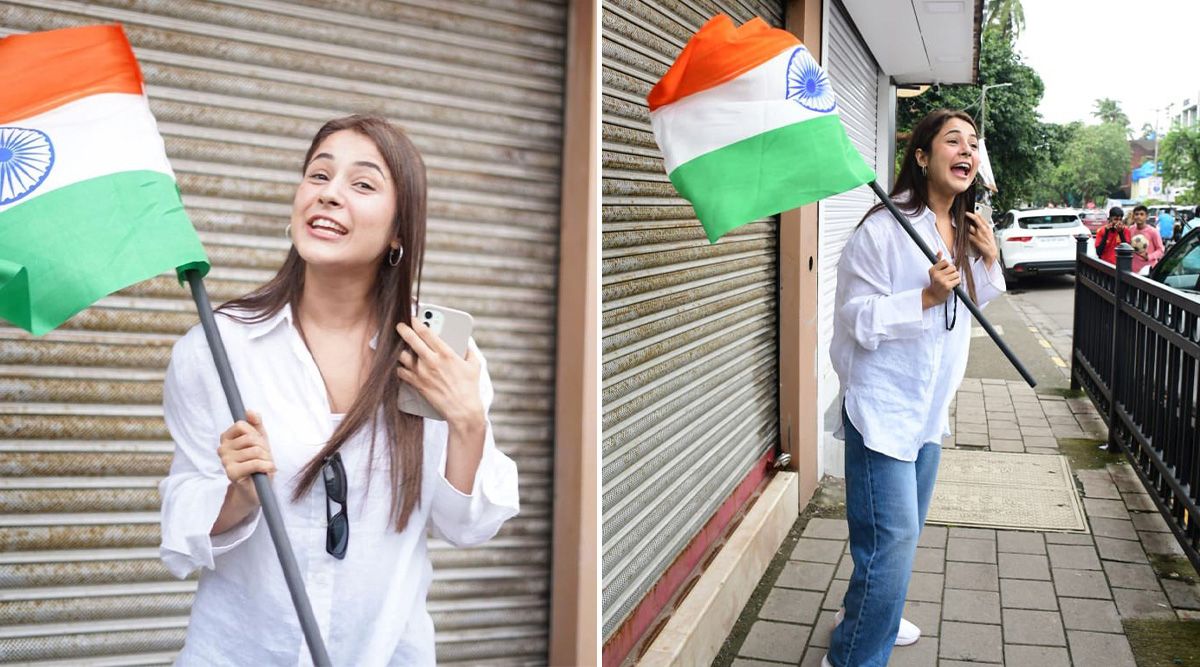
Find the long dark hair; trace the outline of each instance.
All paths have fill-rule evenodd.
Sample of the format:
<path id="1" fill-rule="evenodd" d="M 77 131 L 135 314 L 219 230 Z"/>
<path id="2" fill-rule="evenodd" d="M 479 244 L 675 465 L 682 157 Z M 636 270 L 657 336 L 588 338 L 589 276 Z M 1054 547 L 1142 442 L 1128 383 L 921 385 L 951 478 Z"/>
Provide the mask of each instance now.
<path id="1" fill-rule="evenodd" d="M 932 111 L 923 118 L 912 131 L 896 180 L 890 193 L 898 208 L 909 214 L 917 214 L 929 208 L 928 181 L 916 158 L 916 150 L 921 149 L 927 156 L 931 154 L 932 143 L 944 125 L 951 119 L 962 120 L 977 130 L 975 122 L 970 115 L 962 111 L 942 108 Z M 976 185 L 974 181 L 966 190 L 955 197 L 949 210 L 955 224 L 953 250 L 956 266 L 965 283 L 972 302 L 977 300 L 973 275 L 970 269 L 970 246 L 969 221 L 964 214 L 973 209 L 976 196 Z M 884 208 L 883 204 L 877 204 L 869 210 L 864 220 L 875 212 Z"/>
<path id="2" fill-rule="evenodd" d="M 381 117 L 356 115 L 328 121 L 314 136 L 300 169 L 303 174 L 321 143 L 329 136 L 344 129 L 356 132 L 373 141 L 386 163 L 396 189 L 396 205 L 391 238 L 398 240 L 404 253 L 397 267 L 389 265 L 385 254 L 378 264 L 372 296 L 372 308 L 377 337 L 366 382 L 331 438 L 298 475 L 293 501 L 301 500 L 318 478 L 325 458 L 338 451 L 352 435 L 369 423 L 372 434 L 369 461 L 374 461 L 374 443 L 381 411 L 391 466 L 392 509 L 391 518 L 399 532 L 404 529 L 421 496 L 424 420 L 396 409 L 401 382 L 395 372 L 399 354 L 407 348 L 394 327 L 397 322 L 412 325 L 412 307 L 418 301 L 426 232 L 426 170 L 421 156 L 408 137 Z M 217 309 L 232 318 L 246 323 L 265 322 L 289 304 L 296 317 L 304 286 L 305 262 L 292 245 L 280 270 L 269 282 L 249 294 L 224 304 Z"/>

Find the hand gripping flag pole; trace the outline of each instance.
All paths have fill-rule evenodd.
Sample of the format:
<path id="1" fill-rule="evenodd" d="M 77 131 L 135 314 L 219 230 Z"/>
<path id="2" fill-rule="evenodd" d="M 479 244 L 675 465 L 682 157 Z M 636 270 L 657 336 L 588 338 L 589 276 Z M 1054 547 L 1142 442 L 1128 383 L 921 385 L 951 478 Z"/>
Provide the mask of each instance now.
<path id="1" fill-rule="evenodd" d="M 45 334 L 108 294 L 169 271 L 188 281 L 235 421 L 246 416 L 201 278 L 210 268 L 202 244 L 188 217 L 145 94 L 141 71 L 120 25 L 100 25 L 8 36 L 0 39 L 0 80 L 6 84 L 0 103 L 0 247 L 0 317 L 35 335 Z M 265 474 L 254 474 L 253 480 L 313 662 L 323 667 L 331 664 L 306 594 L 273 491 Z"/>
<path id="2" fill-rule="evenodd" d="M 655 138 L 663 154 L 664 167 L 675 189 L 691 203 L 711 243 L 740 225 L 804 205 L 868 184 L 930 261 L 936 264 L 936 256 L 875 180 L 875 174 L 849 140 L 837 112 L 837 104 L 828 75 L 795 36 L 755 18 L 737 27 L 727 15 L 716 15 L 692 37 L 647 98 Z M 1030 386 L 1037 384 L 960 285 L 954 291 Z"/>
<path id="3" fill-rule="evenodd" d="M 277 499 L 266 474 L 254 472 L 252 479 L 276 552 L 312 658 L 316 667 L 332 667 L 311 606 L 280 512 Z M 201 275 L 196 269 L 188 269 L 185 273 L 228 404 L 232 416 L 235 421 L 246 420 L 246 413 Z"/>
<path id="4" fill-rule="evenodd" d="M 954 287 L 954 292 L 999 348 L 1030 387 L 1036 387 L 1036 381 L 995 329 L 979 308 L 969 297 L 961 284 Z M 877 181 L 871 181 L 870 186 L 875 194 L 887 208 L 908 235 L 933 265 L 938 262 L 936 255 L 916 231 L 907 217 L 898 208 Z"/>

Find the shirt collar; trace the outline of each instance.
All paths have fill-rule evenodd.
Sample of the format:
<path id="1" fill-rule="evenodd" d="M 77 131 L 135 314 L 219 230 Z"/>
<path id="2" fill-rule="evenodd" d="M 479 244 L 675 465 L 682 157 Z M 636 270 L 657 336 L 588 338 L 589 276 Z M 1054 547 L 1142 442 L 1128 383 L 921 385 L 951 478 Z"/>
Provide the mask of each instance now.
<path id="1" fill-rule="evenodd" d="M 284 304 L 276 314 L 269 318 L 260 322 L 249 325 L 248 330 L 247 337 L 252 340 L 262 337 L 271 332 L 281 324 L 286 322 L 289 325 L 293 325 L 293 316 L 290 304 Z M 378 344 L 378 334 L 373 335 L 368 344 L 371 349 L 376 349 Z"/>
<path id="2" fill-rule="evenodd" d="M 267 319 L 259 322 L 248 325 L 247 337 L 252 340 L 259 338 L 271 332 L 281 324 L 285 322 L 291 324 L 293 319 L 292 310 L 289 304 L 285 304 L 274 315 Z"/>

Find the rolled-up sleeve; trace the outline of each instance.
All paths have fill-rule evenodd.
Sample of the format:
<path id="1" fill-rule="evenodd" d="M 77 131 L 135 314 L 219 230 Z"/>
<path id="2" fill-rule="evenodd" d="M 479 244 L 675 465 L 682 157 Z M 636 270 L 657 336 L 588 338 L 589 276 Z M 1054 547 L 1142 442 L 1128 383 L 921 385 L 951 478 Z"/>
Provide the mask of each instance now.
<path id="1" fill-rule="evenodd" d="M 454 487 L 445 477 L 447 447 L 442 447 L 436 475 L 430 518 L 437 533 L 455 546 L 470 546 L 482 543 L 492 538 L 504 522 L 519 512 L 517 468 L 515 462 L 496 447 L 492 425 L 488 418 L 483 454 L 476 472 L 471 493 L 465 494 Z M 486 413 L 490 407 L 494 393 L 486 363 L 472 340 L 470 347 L 481 360 L 480 395 Z"/>
<path id="2" fill-rule="evenodd" d="M 836 299 L 842 304 L 836 315 L 862 348 L 876 350 L 880 343 L 887 340 L 919 337 L 931 322 L 922 306 L 922 288 L 915 288 L 892 293 L 891 262 L 895 261 L 893 253 L 884 251 L 868 223 L 864 224 L 855 231 L 844 248 L 838 267 L 838 290 L 844 292 L 843 298 Z"/>
<path id="3" fill-rule="evenodd" d="M 257 525 L 261 511 L 257 510 L 241 523 L 220 535 L 209 536 L 223 504 L 229 482 L 217 454 L 223 424 L 232 422 L 205 339 L 199 329 L 193 329 L 175 344 L 166 375 L 163 394 L 164 419 L 176 447 L 168 476 L 159 483 L 159 490 L 162 503 L 160 556 L 169 571 L 181 579 L 200 567 L 213 568 L 215 557 L 236 547 L 252 534 Z"/>

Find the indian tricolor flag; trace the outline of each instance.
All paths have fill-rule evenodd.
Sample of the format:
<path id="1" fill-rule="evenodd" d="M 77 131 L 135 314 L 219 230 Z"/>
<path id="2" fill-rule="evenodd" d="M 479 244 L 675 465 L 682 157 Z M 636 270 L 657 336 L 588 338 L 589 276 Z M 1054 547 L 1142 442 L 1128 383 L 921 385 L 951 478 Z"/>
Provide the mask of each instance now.
<path id="1" fill-rule="evenodd" d="M 689 41 L 673 65 L 652 90 L 648 98 L 654 134 L 664 156 L 665 168 L 678 193 L 691 202 L 712 243 L 736 226 L 834 195 L 874 180 L 875 175 L 850 142 L 839 119 L 831 81 L 804 46 L 789 32 L 772 28 L 757 17 L 737 28 L 728 16 L 719 15 L 708 21 Z"/>
<path id="2" fill-rule="evenodd" d="M 203 248 L 183 209 L 180 195 L 144 91 L 141 72 L 120 25 L 75 28 L 0 38 L 0 317 L 35 334 L 44 334 L 106 294 L 167 271 L 194 268 L 206 274 L 209 266 Z"/>

